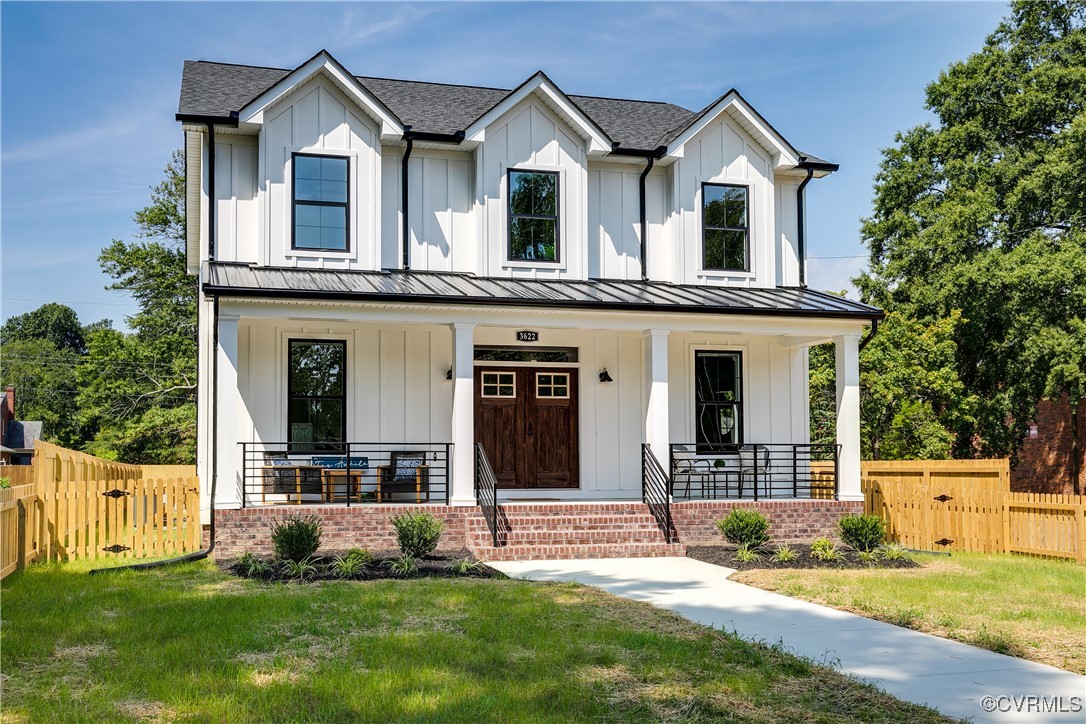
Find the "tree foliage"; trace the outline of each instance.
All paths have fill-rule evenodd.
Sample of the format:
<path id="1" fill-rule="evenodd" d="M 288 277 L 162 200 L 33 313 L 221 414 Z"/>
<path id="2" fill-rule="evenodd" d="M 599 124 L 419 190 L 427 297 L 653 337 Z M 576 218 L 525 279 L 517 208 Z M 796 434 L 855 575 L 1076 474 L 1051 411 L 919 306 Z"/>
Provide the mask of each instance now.
<path id="1" fill-rule="evenodd" d="M 870 253 L 869 269 L 856 280 L 865 301 L 884 307 L 928 330 L 948 323 L 954 347 L 954 367 L 963 385 L 977 398 L 969 414 L 951 415 L 931 400 L 933 415 L 954 434 L 953 453 L 958 456 L 1014 454 L 1039 399 L 1067 394 L 1076 406 L 1085 396 L 1083 319 L 1086 308 L 1086 12 L 1086 3 L 1068 2 L 1014 2 L 1010 13 L 977 53 L 945 70 L 927 89 L 927 104 L 937 121 L 898 133 L 895 146 L 885 150 L 876 182 L 873 214 L 863 222 L 862 235 Z"/>
<path id="2" fill-rule="evenodd" d="M 109 288 L 130 293 L 139 304 L 139 312 L 127 319 L 132 332 L 126 335 L 111 329 L 92 330 L 87 336 L 87 353 L 79 370 L 81 419 L 99 431 L 86 449 L 100 456 L 146 463 L 189 463 L 195 460 L 196 367 L 197 353 L 197 281 L 185 269 L 184 155 L 176 151 L 165 169 L 163 182 L 152 188 L 151 203 L 134 214 L 139 228 L 139 240 L 128 242 L 114 240 L 98 257 L 103 269 L 116 280 Z"/>

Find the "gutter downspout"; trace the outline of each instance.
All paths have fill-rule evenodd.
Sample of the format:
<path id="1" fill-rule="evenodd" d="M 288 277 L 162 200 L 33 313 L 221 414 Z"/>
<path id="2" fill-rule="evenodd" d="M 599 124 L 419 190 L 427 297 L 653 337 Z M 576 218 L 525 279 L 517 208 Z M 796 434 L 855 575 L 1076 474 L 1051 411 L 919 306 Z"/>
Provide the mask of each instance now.
<path id="1" fill-rule="evenodd" d="M 402 214 L 402 233 L 401 246 L 403 271 L 410 271 L 410 245 L 409 208 L 409 161 L 412 153 L 414 139 L 409 133 L 409 127 L 405 127 L 405 132 L 403 137 L 406 142 L 406 149 L 402 159 L 401 182 Z"/>
<path id="2" fill-rule="evenodd" d="M 158 561 L 147 562 L 115 567 L 99 568 L 89 571 L 89 575 L 124 570 L 142 570 L 156 568 L 179 563 L 192 562 L 208 558 L 215 548 L 215 500 L 217 488 L 217 408 L 215 397 L 217 396 L 218 364 L 217 352 L 219 340 L 218 322 L 219 318 L 219 294 L 214 292 L 213 301 L 212 330 L 213 335 L 212 348 L 212 371 L 211 388 L 213 397 L 211 407 L 211 434 L 210 438 L 211 470 L 209 543 L 207 548 L 193 553 Z M 215 168 L 214 123 L 208 122 L 208 182 L 210 202 L 208 210 L 209 226 L 209 262 L 214 260 L 215 238 Z"/>
<path id="3" fill-rule="evenodd" d="M 797 240 L 797 252 L 799 264 L 799 284 L 800 288 L 806 288 L 806 251 L 805 228 L 805 188 L 812 178 L 815 169 L 811 167 L 806 167 L 806 176 L 797 188 L 797 223 L 798 227 Z"/>
<path id="4" fill-rule="evenodd" d="M 859 342 L 857 351 L 862 352 L 865 347 L 877 333 L 879 324 L 879 318 L 873 318 L 870 330 Z"/>
<path id="5" fill-rule="evenodd" d="M 639 197 L 640 245 L 641 276 L 643 281 L 648 281 L 648 258 L 647 254 L 648 246 L 648 231 L 646 205 L 646 179 L 653 167 L 655 160 L 654 156 L 647 156 L 646 165 L 639 177 Z"/>

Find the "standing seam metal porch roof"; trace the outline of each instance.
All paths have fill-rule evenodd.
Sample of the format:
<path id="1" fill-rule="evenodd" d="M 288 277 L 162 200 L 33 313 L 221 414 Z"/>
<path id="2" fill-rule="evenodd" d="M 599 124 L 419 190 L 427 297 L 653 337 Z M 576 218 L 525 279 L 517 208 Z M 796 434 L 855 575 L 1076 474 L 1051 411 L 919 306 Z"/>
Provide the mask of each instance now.
<path id="1" fill-rule="evenodd" d="M 683 285 L 660 282 L 612 280 L 541 280 L 487 277 L 466 273 L 411 271 L 353 271 L 263 267 L 221 262 L 210 264 L 204 290 L 221 296 L 270 298 L 517 307 L 529 307 L 670 313 L 728 314 L 866 319 L 883 319 L 884 311 L 864 304 L 806 288 L 787 287 L 769 289 Z"/>

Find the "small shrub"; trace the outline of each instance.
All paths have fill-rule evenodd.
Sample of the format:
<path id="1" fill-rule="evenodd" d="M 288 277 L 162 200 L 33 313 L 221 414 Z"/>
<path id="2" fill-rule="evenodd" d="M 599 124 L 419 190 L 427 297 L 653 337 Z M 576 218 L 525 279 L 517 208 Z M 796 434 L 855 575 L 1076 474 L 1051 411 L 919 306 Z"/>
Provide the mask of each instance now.
<path id="1" fill-rule="evenodd" d="M 737 562 L 742 563 L 753 563 L 761 560 L 761 556 L 756 549 L 746 544 L 740 544 L 737 548 L 734 557 Z"/>
<path id="2" fill-rule="evenodd" d="M 300 560 L 285 560 L 282 565 L 282 573 L 287 577 L 299 581 L 303 581 L 316 575 L 317 571 L 317 567 L 309 558 Z"/>
<path id="3" fill-rule="evenodd" d="M 464 557 L 454 560 L 449 568 L 454 572 L 461 575 L 466 575 L 480 570 L 484 567 L 480 562 L 467 557 Z"/>
<path id="4" fill-rule="evenodd" d="M 335 558 L 330 566 L 332 573 L 338 577 L 347 579 L 357 577 L 365 571 L 368 561 L 359 556 L 352 556 L 349 552 L 347 555 Z"/>
<path id="5" fill-rule="evenodd" d="M 251 552 L 245 552 L 239 558 L 236 565 L 238 571 L 244 576 L 250 578 L 259 578 L 267 575 L 270 571 L 271 567 L 263 560 Z"/>
<path id="6" fill-rule="evenodd" d="M 359 562 L 365 566 L 373 562 L 373 556 L 367 549 L 361 548 L 350 548 L 347 552 L 344 558 L 354 560 Z"/>
<path id="7" fill-rule="evenodd" d="M 781 544 L 777 546 L 775 551 L 771 558 L 772 561 L 778 563 L 787 563 L 794 562 L 798 557 L 796 550 L 787 544 Z"/>
<path id="8" fill-rule="evenodd" d="M 907 549 L 896 543 L 890 543 L 882 546 L 878 551 L 884 560 L 891 561 L 911 560 Z"/>
<path id="9" fill-rule="evenodd" d="M 877 566 L 881 558 L 878 550 L 866 551 L 857 551 L 857 560 L 862 563 L 869 565 Z"/>
<path id="10" fill-rule="evenodd" d="M 390 518 L 395 529 L 399 546 L 405 557 L 420 558 L 430 554 L 436 549 L 438 541 L 444 530 L 444 523 L 427 513 L 406 514 Z"/>
<path id="11" fill-rule="evenodd" d="M 769 524 L 765 516 L 757 511 L 741 508 L 735 508 L 727 516 L 717 522 L 717 527 L 728 541 L 739 546 L 744 545 L 755 548 L 767 542 L 769 538 L 767 533 Z"/>
<path id="12" fill-rule="evenodd" d="M 322 526 L 320 520 L 315 516 L 302 517 L 296 516 L 291 516 L 284 521 L 273 524 L 271 536 L 276 557 L 282 560 L 298 562 L 308 559 L 314 554 L 319 547 L 322 533 Z"/>
<path id="13" fill-rule="evenodd" d="M 822 537 L 812 542 L 811 547 L 811 556 L 815 559 L 824 562 L 838 562 L 843 560 L 843 555 L 837 545 L 828 538 Z"/>
<path id="14" fill-rule="evenodd" d="M 415 558 L 405 553 L 404 555 L 385 561 L 384 565 L 394 574 L 406 576 L 418 572 L 418 566 Z"/>
<path id="15" fill-rule="evenodd" d="M 838 527 L 842 540 L 848 545 L 858 551 L 868 552 L 877 549 L 885 541 L 885 523 L 879 516 L 871 515 L 846 515 L 839 520 Z"/>
<path id="16" fill-rule="evenodd" d="M 11 487 L 11 482 L 9 477 L 0 477 L 0 489 L 7 489 Z"/>

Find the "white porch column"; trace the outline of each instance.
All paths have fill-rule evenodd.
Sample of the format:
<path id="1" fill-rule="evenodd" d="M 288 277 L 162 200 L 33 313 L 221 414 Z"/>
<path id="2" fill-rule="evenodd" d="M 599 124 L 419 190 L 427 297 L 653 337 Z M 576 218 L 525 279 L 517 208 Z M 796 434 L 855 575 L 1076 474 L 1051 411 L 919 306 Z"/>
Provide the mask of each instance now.
<path id="1" fill-rule="evenodd" d="M 455 506 L 474 506 L 476 502 L 474 487 L 475 482 L 474 445 L 474 323 L 452 323 L 451 327 L 453 334 L 453 379 L 452 436 L 453 451 L 450 466 L 452 477 L 450 495 L 450 503 Z"/>
<path id="2" fill-rule="evenodd" d="M 214 350 L 216 370 L 213 375 L 214 387 L 212 392 L 213 418 L 215 422 L 215 457 L 216 497 L 215 504 L 217 508 L 238 508 L 241 503 L 240 491 L 241 473 L 239 463 L 241 455 L 238 436 L 238 421 L 241 403 L 238 381 L 238 316 L 220 313 L 218 317 L 218 347 Z"/>
<path id="3" fill-rule="evenodd" d="M 646 399 L 647 398 L 644 440 L 650 445 L 655 456 L 664 467 L 668 466 L 670 434 L 669 426 L 668 351 L 668 330 L 650 329 L 643 332 L 645 363 Z"/>
<path id="4" fill-rule="evenodd" d="M 836 359 L 836 404 L 837 418 L 836 439 L 841 448 L 839 463 L 839 500 L 862 500 L 860 462 L 861 455 L 860 444 L 859 365 L 858 335 L 834 336 Z"/>

